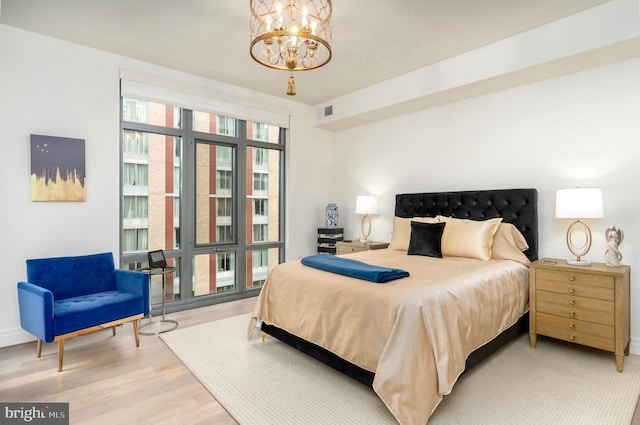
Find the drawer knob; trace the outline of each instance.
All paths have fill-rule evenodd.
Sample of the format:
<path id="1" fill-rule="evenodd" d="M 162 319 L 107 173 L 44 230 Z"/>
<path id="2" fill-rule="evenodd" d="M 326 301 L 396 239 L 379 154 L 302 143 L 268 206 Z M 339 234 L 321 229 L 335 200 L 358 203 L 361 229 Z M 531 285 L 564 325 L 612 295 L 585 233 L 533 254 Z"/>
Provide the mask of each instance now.
<path id="1" fill-rule="evenodd" d="M 576 339 L 575 335 L 570 335 L 569 338 L 571 341 L 575 341 L 575 337 Z"/>
<path id="2" fill-rule="evenodd" d="M 576 314 L 575 311 L 570 311 L 569 314 L 570 317 L 575 317 Z"/>
<path id="3" fill-rule="evenodd" d="M 568 292 L 572 294 L 575 293 L 575 288 L 571 287 L 571 289 L 570 287 L 568 291 L 570 291 Z"/>
<path id="4" fill-rule="evenodd" d="M 575 305 L 575 299 L 570 299 L 569 302 L 570 305 Z"/>
<path id="5" fill-rule="evenodd" d="M 575 323 L 571 322 L 569 325 L 569 328 L 574 329 L 575 329 Z"/>
<path id="6" fill-rule="evenodd" d="M 571 275 L 569 277 L 569 281 L 575 281 L 575 276 Z"/>

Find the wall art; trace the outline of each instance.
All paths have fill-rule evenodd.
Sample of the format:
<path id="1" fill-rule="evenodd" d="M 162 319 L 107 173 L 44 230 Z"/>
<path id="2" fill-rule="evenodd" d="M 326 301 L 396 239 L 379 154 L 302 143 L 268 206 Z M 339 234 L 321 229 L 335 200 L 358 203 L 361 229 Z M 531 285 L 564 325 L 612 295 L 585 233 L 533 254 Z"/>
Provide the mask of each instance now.
<path id="1" fill-rule="evenodd" d="M 86 201 L 86 196 L 85 143 L 85 139 L 66 138 L 32 134 L 30 138 L 31 156 L 31 201 Z"/>

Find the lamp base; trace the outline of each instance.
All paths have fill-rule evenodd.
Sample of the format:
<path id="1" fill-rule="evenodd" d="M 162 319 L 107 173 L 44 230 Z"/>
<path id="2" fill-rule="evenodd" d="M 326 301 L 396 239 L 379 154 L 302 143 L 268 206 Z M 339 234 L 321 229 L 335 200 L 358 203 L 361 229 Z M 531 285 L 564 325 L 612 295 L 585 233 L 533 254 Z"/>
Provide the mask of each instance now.
<path id="1" fill-rule="evenodd" d="M 591 262 L 590 261 L 572 260 L 566 260 L 566 263 L 570 265 L 579 266 L 590 266 L 591 264 Z"/>

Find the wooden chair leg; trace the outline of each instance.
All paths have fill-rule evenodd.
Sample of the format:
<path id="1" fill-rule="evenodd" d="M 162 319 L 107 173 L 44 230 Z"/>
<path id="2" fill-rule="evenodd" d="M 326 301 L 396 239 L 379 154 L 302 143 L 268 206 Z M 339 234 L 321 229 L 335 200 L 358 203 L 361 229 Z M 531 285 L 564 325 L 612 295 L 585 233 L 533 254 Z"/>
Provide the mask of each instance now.
<path id="1" fill-rule="evenodd" d="M 37 341 L 37 358 L 40 358 L 41 356 L 42 345 L 43 341 L 42 340 L 38 338 Z"/>
<path id="2" fill-rule="evenodd" d="M 138 324 L 138 320 L 133 320 L 133 324 L 134 332 L 136 343 L 136 347 L 139 347 L 139 339 Z"/>
<path id="3" fill-rule="evenodd" d="M 114 337 L 116 334 L 116 326 L 113 326 L 112 329 L 112 333 Z"/>
<path id="4" fill-rule="evenodd" d="M 58 371 L 59 373 L 62 369 L 63 359 L 64 341 L 62 338 L 58 343 Z"/>

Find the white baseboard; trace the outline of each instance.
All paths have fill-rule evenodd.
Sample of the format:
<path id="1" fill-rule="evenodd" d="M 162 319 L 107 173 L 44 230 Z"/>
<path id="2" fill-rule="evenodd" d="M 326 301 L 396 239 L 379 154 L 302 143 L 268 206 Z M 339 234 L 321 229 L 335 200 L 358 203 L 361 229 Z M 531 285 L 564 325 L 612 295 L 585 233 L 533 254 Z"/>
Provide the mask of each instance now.
<path id="1" fill-rule="evenodd" d="M 32 335 L 20 328 L 15 328 L 11 329 L 0 330 L 0 347 L 5 347 L 24 343 L 34 341 L 37 339 Z"/>
<path id="2" fill-rule="evenodd" d="M 32 335 L 20 328 L 0 330 L 0 348 L 34 341 L 37 339 Z M 629 352 L 633 355 L 640 356 L 640 339 L 636 338 L 631 338 L 629 345 Z"/>

